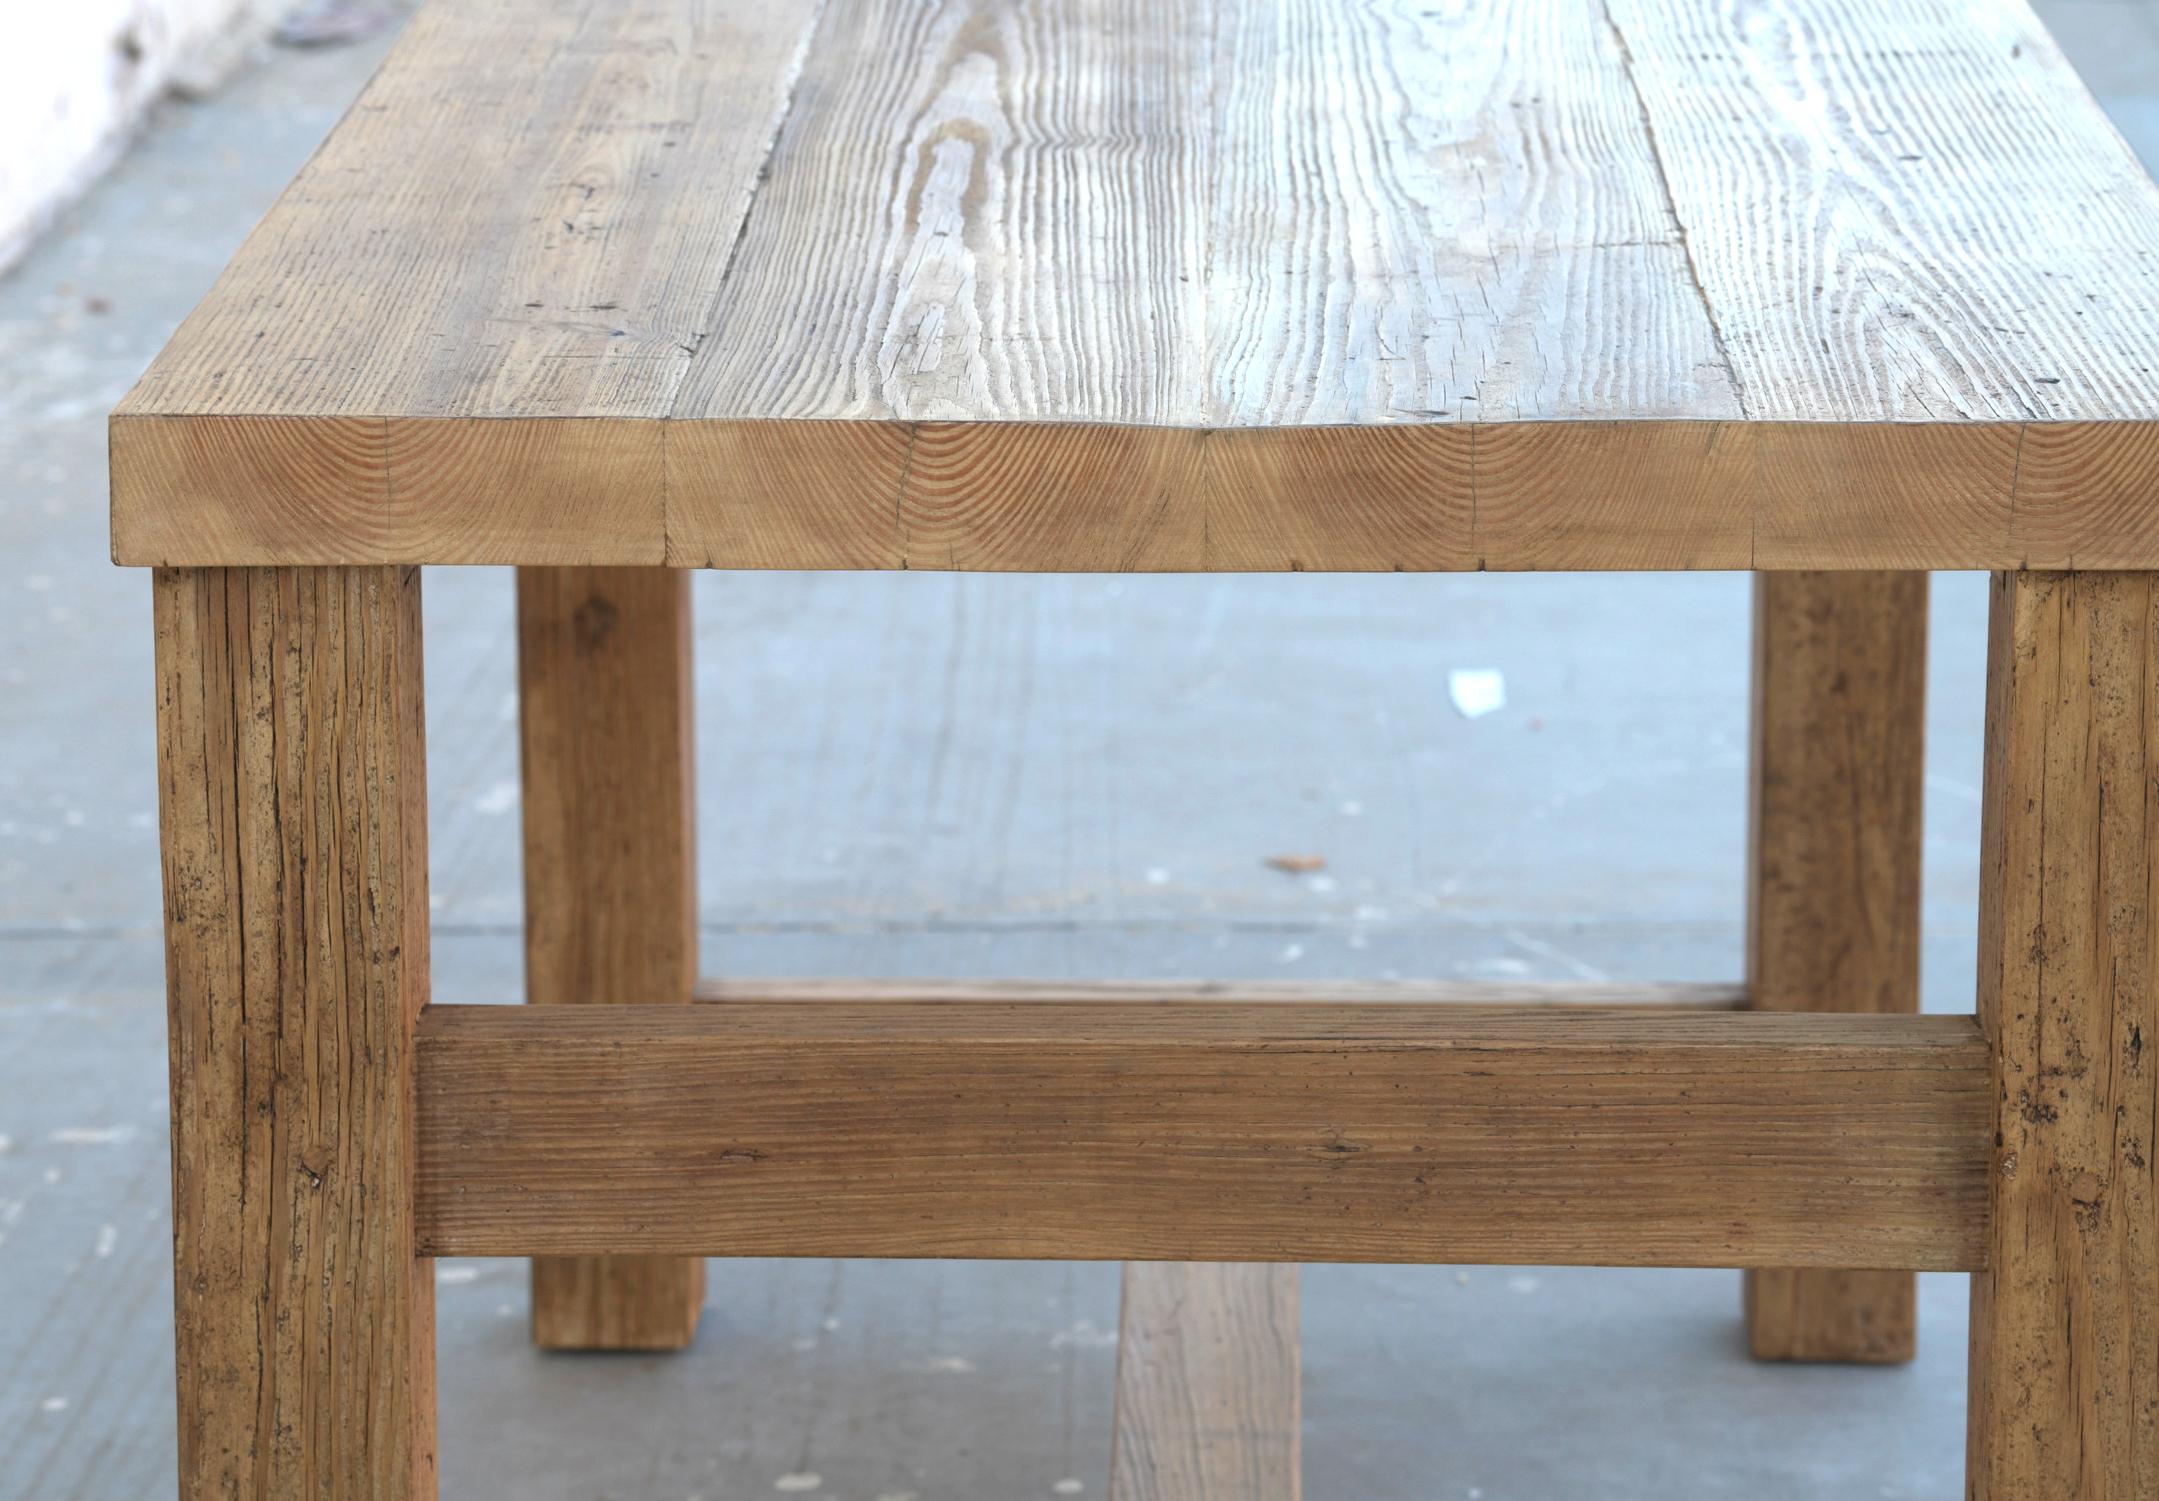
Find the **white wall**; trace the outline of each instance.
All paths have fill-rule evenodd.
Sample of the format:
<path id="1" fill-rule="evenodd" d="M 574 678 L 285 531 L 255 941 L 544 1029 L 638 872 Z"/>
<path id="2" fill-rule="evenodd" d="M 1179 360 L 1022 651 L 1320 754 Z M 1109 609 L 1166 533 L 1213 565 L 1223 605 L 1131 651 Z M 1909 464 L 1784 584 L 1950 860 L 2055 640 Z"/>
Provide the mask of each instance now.
<path id="1" fill-rule="evenodd" d="M 203 91 L 217 83 L 292 5 L 292 0 L 0 0 L 0 270 L 11 264 L 46 225 L 117 154 L 146 107 L 170 88 Z"/>

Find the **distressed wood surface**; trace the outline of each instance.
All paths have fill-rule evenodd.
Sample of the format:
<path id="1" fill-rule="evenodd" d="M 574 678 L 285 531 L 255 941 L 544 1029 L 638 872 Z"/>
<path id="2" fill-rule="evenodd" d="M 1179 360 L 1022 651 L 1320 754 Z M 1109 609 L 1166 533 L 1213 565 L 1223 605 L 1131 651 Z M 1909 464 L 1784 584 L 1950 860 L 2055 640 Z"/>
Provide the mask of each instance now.
<path id="1" fill-rule="evenodd" d="M 2159 1118 L 2159 1066 L 2145 1056 L 2159 1032 L 2159 951 L 2152 930 L 2159 843 L 2159 584 L 2151 575 L 1999 575 L 1991 613 L 1979 979 L 1979 1019 L 1996 1052 L 1998 1106 L 1988 1271 L 1973 1278 L 1967 1488 L 1972 1501 L 2088 1501 L 2159 1494 L 2159 1200 L 2152 1163 Z"/>
<path id="2" fill-rule="evenodd" d="M 527 1002 L 538 1004 L 686 1001 L 698 975 L 691 618 L 688 576 L 660 569 L 520 569 L 518 599 Z M 535 1344 L 558 1349 L 679 1349 L 692 1341 L 704 1296 L 705 1264 L 697 1258 L 539 1258 L 532 1268 L 532 1327 Z"/>
<path id="3" fill-rule="evenodd" d="M 783 1005 L 824 1003 L 875 1004 L 1083 1003 L 1170 1004 L 1201 1002 L 1241 1005 L 1424 1004 L 1543 1006 L 1580 1009 L 1731 1011 L 1747 1005 L 1743 987 L 1710 983 L 1508 982 L 1129 980 L 1094 981 L 736 978 L 700 980 L 693 997 L 702 1002 Z"/>
<path id="4" fill-rule="evenodd" d="M 1135 1262 L 1123 1267 L 1112 1450 L 1110 1501 L 1299 1501 L 1301 1497 L 1301 1389 L 1298 1268 L 1293 1265 Z"/>
<path id="5" fill-rule="evenodd" d="M 1919 1010 L 1922 821 L 1928 579 L 1923 573 L 1768 573 L 1755 578 L 1748 973 L 1750 1003 L 1762 1009 L 1901 1014 Z M 1767 1269 L 1745 1273 L 1744 1299 L 1751 1351 L 1760 1359 L 1901 1362 L 1915 1355 L 1916 1278 L 1897 1270 Z"/>
<path id="6" fill-rule="evenodd" d="M 1778 0 L 1736 16 L 1671 0 L 1556 0 L 1551 5 L 961 0 L 795 0 L 785 3 L 437 0 L 113 420 L 114 553 L 121 562 L 372 561 L 1049 570 L 2140 567 L 2159 561 L 2159 195 L 2021 0 Z"/>
<path id="7" fill-rule="evenodd" d="M 1860 1265 L 1966 1269 L 1981 1257 L 1986 1176 L 1986 1053 L 1971 1018 L 1531 1011 L 1373 1005 L 1136 1005 L 1115 1003 L 434 1007 L 422 1022 L 420 1215 L 425 1249 L 440 1255 L 640 1253 L 1097 1259 L 1489 1262 L 1711 1266 Z"/>
<path id="8" fill-rule="evenodd" d="M 427 999 L 429 953 L 418 570 L 397 569 L 165 570 L 155 577 L 159 767 L 169 993 L 180 1494 L 185 1501 L 272 1496 L 341 1501 L 431 1501 L 435 1494 L 433 1269 L 414 1239 L 413 1025 Z"/>

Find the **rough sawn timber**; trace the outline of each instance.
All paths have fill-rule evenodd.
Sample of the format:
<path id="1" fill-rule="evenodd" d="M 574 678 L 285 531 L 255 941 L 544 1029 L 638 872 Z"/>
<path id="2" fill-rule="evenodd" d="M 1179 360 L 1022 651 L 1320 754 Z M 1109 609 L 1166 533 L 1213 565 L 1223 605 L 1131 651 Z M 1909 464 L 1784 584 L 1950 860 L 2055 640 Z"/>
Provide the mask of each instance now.
<path id="1" fill-rule="evenodd" d="M 2159 557 L 2159 194 L 2021 0 L 1775 0 L 1740 17 L 1676 0 L 1377 6 L 1354 0 L 1101 0 L 1047 7 L 1002 0 L 783 0 L 750 8 L 706 0 L 437 0 L 113 419 L 114 554 L 122 563 L 385 562 L 1093 570 L 2155 567 Z"/>
<path id="2" fill-rule="evenodd" d="M 419 1215 L 430 1254 L 665 1254 L 1205 1260 L 1516 1262 L 1595 1265 L 1972 1267 L 1985 1240 L 1989 1060 L 1972 1018 L 1544 1010 L 1373 1004 L 884 1003 L 432 1008 L 421 1024 Z"/>

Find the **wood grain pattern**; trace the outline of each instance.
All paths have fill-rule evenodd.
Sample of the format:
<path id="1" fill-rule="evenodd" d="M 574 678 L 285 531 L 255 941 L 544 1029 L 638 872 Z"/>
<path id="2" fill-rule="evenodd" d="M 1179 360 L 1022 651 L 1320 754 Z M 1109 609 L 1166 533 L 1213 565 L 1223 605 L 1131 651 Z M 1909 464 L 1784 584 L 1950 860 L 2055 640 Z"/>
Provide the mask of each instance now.
<path id="1" fill-rule="evenodd" d="M 1134 1262 L 1123 1268 L 1110 1501 L 1301 1501 L 1301 1389 L 1298 1270 L 1294 1265 Z"/>
<path id="2" fill-rule="evenodd" d="M 1900 1014 L 1918 1011 L 1928 577 L 1909 573 L 1760 574 L 1755 581 L 1748 955 L 1748 988 L 1753 1005 L 1764 1009 Z M 1750 1348 L 1758 1360 L 1902 1362 L 1915 1355 L 1916 1277 L 1905 1270 L 1749 1270 L 1743 1287 Z"/>
<path id="3" fill-rule="evenodd" d="M 422 1024 L 420 1217 L 433 1254 L 658 1254 L 1527 1262 L 1567 1264 L 1970 1267 L 1984 1240 L 1987 1056 L 1971 1018 L 1486 1010 L 1376 1005 L 1134 1005 L 1118 1003 L 433 1007 Z"/>
<path id="4" fill-rule="evenodd" d="M 2151 575 L 2027 574 L 1996 577 L 1991 612 L 1979 982 L 1979 1018 L 1995 1051 L 1998 1095 L 1989 1270 L 1973 1278 L 1968 1494 L 1975 1501 L 2094 1501 L 2159 1492 L 2159 1200 L 2152 1161 L 2159 1110 L 2159 1070 L 2145 1055 L 2159 1030 L 2159 950 L 2152 933 L 2159 837 L 2159 582 Z"/>
<path id="5" fill-rule="evenodd" d="M 413 569 L 161 571 L 155 579 L 159 760 L 170 1026 L 180 1494 L 189 1501 L 242 1496 L 428 1501 L 435 1496 L 433 1270 L 414 1240 L 413 1027 L 428 994 L 428 924 L 418 571 Z"/>
<path id="6" fill-rule="evenodd" d="M 114 556 L 124 563 L 319 561 L 1053 570 L 2132 567 L 2159 564 L 2159 195 L 2020 0 L 1778 0 L 1734 12 L 1667 0 L 1448 5 L 1236 0 L 794 0 L 790 3 L 438 0 L 113 420 Z"/>
<path id="7" fill-rule="evenodd" d="M 1226 981 L 1200 980 L 1097 981 L 810 979 L 723 978 L 699 981 L 693 997 L 700 1002 L 771 1005 L 831 1004 L 872 1005 L 1103 1003 L 1180 1005 L 1199 1002 L 1235 1005 L 1418 1005 L 1555 1007 L 1576 1010 L 1608 1007 L 1626 1010 L 1731 1011 L 1747 1005 L 1746 991 L 1739 986 L 1683 982 L 1632 984 L 1611 982 Z"/>
<path id="8" fill-rule="evenodd" d="M 527 569 L 518 573 L 518 595 L 527 1001 L 534 1004 L 686 1002 L 698 973 L 690 585 L 687 575 L 657 568 Z M 532 1327 L 535 1344 L 554 1349 L 680 1349 L 694 1338 L 704 1294 L 705 1268 L 702 1259 L 639 1257 L 539 1258 L 532 1271 Z"/>

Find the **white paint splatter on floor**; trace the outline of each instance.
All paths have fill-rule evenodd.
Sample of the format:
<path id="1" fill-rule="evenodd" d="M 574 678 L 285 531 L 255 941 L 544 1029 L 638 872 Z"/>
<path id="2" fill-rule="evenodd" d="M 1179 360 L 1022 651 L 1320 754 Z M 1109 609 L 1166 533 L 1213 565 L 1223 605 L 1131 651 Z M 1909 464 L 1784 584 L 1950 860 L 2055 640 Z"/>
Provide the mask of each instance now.
<path id="1" fill-rule="evenodd" d="M 48 1142 L 58 1145 L 116 1145 L 130 1140 L 135 1134 L 133 1127 L 123 1126 L 104 1127 L 66 1127 L 57 1129 L 50 1134 Z"/>

